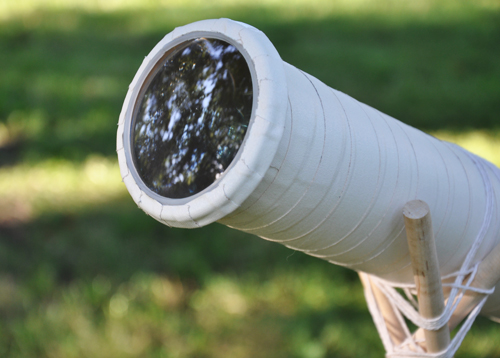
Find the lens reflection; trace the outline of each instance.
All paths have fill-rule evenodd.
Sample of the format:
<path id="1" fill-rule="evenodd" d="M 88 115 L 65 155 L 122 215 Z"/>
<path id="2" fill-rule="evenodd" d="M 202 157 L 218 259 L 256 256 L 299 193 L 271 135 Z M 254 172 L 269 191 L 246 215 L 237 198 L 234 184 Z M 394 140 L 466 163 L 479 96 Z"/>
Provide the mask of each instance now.
<path id="1" fill-rule="evenodd" d="M 244 138 L 250 119 L 252 107 L 252 85 L 250 71 L 242 54 L 233 46 L 223 41 L 214 39 L 199 38 L 183 44 L 167 56 L 147 87 L 142 97 L 138 99 L 138 106 L 132 126 L 132 142 L 134 162 L 140 177 L 148 188 L 160 195 L 169 198 L 184 198 L 196 194 L 209 186 L 220 176 L 233 160 Z"/>

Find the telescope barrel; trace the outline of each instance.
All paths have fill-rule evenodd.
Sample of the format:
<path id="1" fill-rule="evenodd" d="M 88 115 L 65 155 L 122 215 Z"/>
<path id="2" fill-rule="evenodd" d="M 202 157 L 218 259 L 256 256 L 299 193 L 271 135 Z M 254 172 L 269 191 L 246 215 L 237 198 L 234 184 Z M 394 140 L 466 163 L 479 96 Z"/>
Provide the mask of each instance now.
<path id="1" fill-rule="evenodd" d="M 458 270 L 479 232 L 486 232 L 474 260 L 481 261 L 500 242 L 500 178 L 497 168 L 457 146 L 434 138 L 325 85 L 317 79 L 282 61 L 273 45 L 263 33 L 251 26 L 225 19 L 201 21 L 176 29 L 162 40 L 145 59 L 130 86 L 120 117 L 117 139 L 117 149 L 122 177 L 133 199 L 149 215 L 169 226 L 189 228 L 201 227 L 216 221 L 239 230 L 248 232 L 339 265 L 376 275 L 395 283 L 411 283 L 413 278 L 402 213 L 405 203 L 417 199 L 425 201 L 432 211 L 440 271 L 444 276 Z M 490 308 L 500 304 L 500 292 L 489 298 Z"/>

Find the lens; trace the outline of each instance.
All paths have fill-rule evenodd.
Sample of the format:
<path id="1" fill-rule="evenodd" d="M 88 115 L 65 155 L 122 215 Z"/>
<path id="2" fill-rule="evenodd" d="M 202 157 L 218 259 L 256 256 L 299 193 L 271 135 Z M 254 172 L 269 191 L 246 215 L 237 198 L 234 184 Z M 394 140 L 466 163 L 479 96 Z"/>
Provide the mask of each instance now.
<path id="1" fill-rule="evenodd" d="M 232 44 L 216 39 L 199 38 L 187 42 L 177 47 L 166 56 L 138 99 L 132 129 L 132 156 L 138 173 L 145 185 L 155 193 L 168 198 L 185 198 L 200 192 L 217 180 L 228 167 L 236 155 L 243 141 L 251 115 L 253 97 L 251 75 L 246 61 L 243 56 Z"/>

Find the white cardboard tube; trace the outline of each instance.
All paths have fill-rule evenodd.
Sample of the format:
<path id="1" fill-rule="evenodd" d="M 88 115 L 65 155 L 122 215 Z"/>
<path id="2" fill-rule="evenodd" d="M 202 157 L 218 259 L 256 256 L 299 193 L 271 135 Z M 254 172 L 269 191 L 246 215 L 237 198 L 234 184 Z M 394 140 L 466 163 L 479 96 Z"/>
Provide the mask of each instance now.
<path id="1" fill-rule="evenodd" d="M 282 61 L 274 47 L 264 34 L 251 26 L 225 19 L 201 21 L 176 29 L 162 40 L 145 59 L 130 87 L 120 116 L 117 146 L 122 176 L 134 199 L 143 210 L 160 221 L 171 226 L 190 228 L 203 226 L 216 221 L 340 265 L 379 276 L 394 283 L 411 283 L 413 278 L 401 211 L 406 202 L 417 199 L 425 201 L 432 211 L 437 250 L 441 274 L 446 275 L 458 270 L 482 226 L 485 215 L 492 215 L 491 223 L 474 260 L 481 261 L 500 241 L 500 179 L 490 166 L 482 176 L 470 154 L 455 145 L 440 141 L 327 86 L 315 78 Z M 199 194 L 182 200 L 162 198 L 154 194 L 141 182 L 130 158 L 129 128 L 136 100 L 145 78 L 165 52 L 183 42 L 201 36 L 222 39 L 234 45 L 244 56 L 250 68 L 254 89 L 254 104 L 247 134 L 237 156 L 221 178 Z M 488 315 L 500 317 L 500 307 L 495 310 L 489 306 Z M 491 298 L 493 302 L 500 302 L 500 289 Z M 487 194 L 492 196 L 493 206 L 487 207 Z M 491 181 L 491 193 L 485 187 L 485 180 Z"/>

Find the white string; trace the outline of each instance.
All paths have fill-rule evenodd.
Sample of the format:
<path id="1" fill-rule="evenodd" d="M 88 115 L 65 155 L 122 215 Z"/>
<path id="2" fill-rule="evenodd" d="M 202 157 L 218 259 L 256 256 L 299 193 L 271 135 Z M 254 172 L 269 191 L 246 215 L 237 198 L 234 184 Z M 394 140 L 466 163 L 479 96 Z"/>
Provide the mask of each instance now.
<path id="1" fill-rule="evenodd" d="M 494 193 L 487 168 L 491 169 L 500 180 L 500 170 L 488 162 L 456 146 L 462 150 L 474 163 L 480 174 L 484 185 L 486 197 L 484 221 L 460 269 L 456 272 L 442 277 L 442 279 L 455 278 L 453 283 L 444 283 L 443 287 L 452 287 L 444 310 L 439 317 L 428 319 L 421 316 L 416 310 L 417 304 L 411 292 L 415 290 L 415 285 L 410 284 L 396 285 L 370 274 L 359 273 L 368 283 L 364 285 L 367 304 L 386 351 L 386 357 L 401 358 L 452 358 L 458 349 L 490 294 L 494 293 L 494 288 L 488 289 L 483 289 L 471 286 L 478 269 L 480 263 L 472 264 L 479 248 L 490 227 L 495 207 L 495 203 L 493 199 Z M 465 319 L 446 349 L 437 353 L 428 353 L 423 350 L 414 336 L 409 331 L 402 315 L 419 327 L 426 330 L 437 330 L 447 324 L 467 290 L 485 295 Z M 379 308 L 372 289 L 372 284 L 376 286 L 387 298 L 404 332 L 406 339 L 400 345 L 395 345 L 392 341 L 384 318 Z M 406 299 L 396 291 L 395 287 L 404 289 Z"/>

